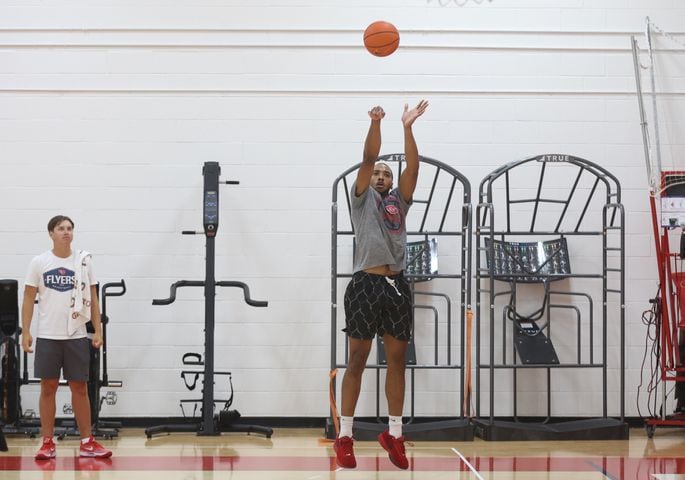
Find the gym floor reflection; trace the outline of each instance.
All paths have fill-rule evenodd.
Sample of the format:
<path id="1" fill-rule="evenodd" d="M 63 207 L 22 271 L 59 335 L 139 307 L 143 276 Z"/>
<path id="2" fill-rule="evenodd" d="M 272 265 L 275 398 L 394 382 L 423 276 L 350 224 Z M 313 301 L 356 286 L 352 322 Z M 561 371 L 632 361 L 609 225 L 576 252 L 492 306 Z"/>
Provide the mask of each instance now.
<path id="1" fill-rule="evenodd" d="M 57 442 L 57 459 L 37 462 L 33 457 L 38 448 L 39 439 L 13 436 L 7 438 L 10 450 L 0 454 L 0 477 L 4 480 L 103 480 L 162 479 L 166 480 L 261 479 L 324 479 L 507 480 L 511 479 L 532 480 L 608 479 L 685 480 L 685 430 L 660 428 L 650 440 L 642 429 L 632 429 L 628 441 L 498 442 L 487 442 L 477 439 L 472 442 L 408 442 L 409 471 L 401 471 L 391 464 L 382 448 L 375 442 L 355 442 L 358 467 L 353 470 L 342 470 L 335 463 L 331 442 L 324 439 L 322 429 L 276 429 L 271 439 L 256 435 L 229 434 L 213 437 L 200 437 L 189 434 L 171 434 L 147 439 L 142 429 L 123 429 L 118 437 L 100 442 L 114 451 L 114 457 L 106 460 L 78 458 L 78 440 L 69 438 Z"/>

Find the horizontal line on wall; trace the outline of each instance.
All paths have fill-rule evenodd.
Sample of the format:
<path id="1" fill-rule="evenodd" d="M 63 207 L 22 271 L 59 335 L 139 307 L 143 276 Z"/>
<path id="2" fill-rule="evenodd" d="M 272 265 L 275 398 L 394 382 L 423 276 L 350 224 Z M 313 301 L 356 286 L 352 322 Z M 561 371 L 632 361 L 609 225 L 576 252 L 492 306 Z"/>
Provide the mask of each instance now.
<path id="1" fill-rule="evenodd" d="M 324 96 L 345 94 L 374 95 L 382 94 L 387 95 L 397 94 L 402 95 L 467 95 L 520 96 L 624 96 L 637 94 L 634 90 L 614 91 L 546 91 L 500 90 L 496 91 L 474 90 L 411 90 L 407 89 L 397 90 L 263 90 L 251 90 L 247 89 L 237 90 L 216 89 L 208 90 L 176 89 L 37 89 L 0 89 L 0 94 L 61 94 L 86 95 L 95 93 L 102 94 L 122 95 L 129 94 L 151 94 L 156 95 L 185 94 L 209 96 L 216 95 L 290 95 Z M 678 97 L 685 96 L 685 91 L 677 91 L 675 92 L 657 92 L 658 97 Z"/>
<path id="2" fill-rule="evenodd" d="M 0 33 L 8 32 L 13 33 L 23 32 L 28 33 L 44 32 L 48 33 L 61 32 L 96 33 L 102 32 L 111 33 L 149 32 L 160 33 L 266 33 L 291 33 L 300 32 L 323 33 L 338 33 L 361 32 L 360 28 L 333 28 L 329 29 L 271 28 L 230 29 L 224 28 L 0 28 Z M 497 34 L 509 35 L 516 34 L 551 35 L 578 35 L 582 36 L 591 35 L 619 36 L 632 35 L 644 35 L 644 31 L 613 30 L 609 31 L 601 30 L 522 30 L 458 29 L 437 28 L 433 29 L 403 29 L 402 31 L 418 33 L 455 33 L 488 35 Z M 667 32 L 671 35 L 685 36 L 685 32 Z"/>
<path id="3" fill-rule="evenodd" d="M 253 50 L 286 50 L 291 49 L 314 50 L 358 50 L 362 48 L 359 43 L 344 45 L 337 44 L 315 45 L 305 43 L 299 44 L 192 44 L 117 44 L 113 43 L 91 44 L 12 44 L 0 42 L 0 50 L 25 49 L 95 49 L 118 49 L 122 50 L 131 49 L 139 50 L 150 49 L 200 49 L 213 50 L 230 49 Z M 445 50 L 479 52 L 558 52 L 577 53 L 590 52 L 599 54 L 606 53 L 625 53 L 632 52 L 631 48 L 581 47 L 512 46 L 458 45 L 407 45 L 403 43 L 400 47 L 404 50 L 422 50 L 441 51 Z M 652 52 L 663 54 L 685 54 L 685 49 L 662 49 L 654 48 Z"/>
<path id="4" fill-rule="evenodd" d="M 224 50 L 236 49 L 245 50 L 291 50 L 295 49 L 308 50 L 328 50 L 332 49 L 345 50 L 359 50 L 363 48 L 359 42 L 341 45 L 336 43 L 314 45 L 303 43 L 279 44 L 211 44 L 189 43 L 171 43 L 167 44 L 155 43 L 118 44 L 114 43 L 76 43 L 72 44 L 62 43 L 0 43 L 0 50 L 27 49 L 53 49 L 57 48 L 75 50 L 81 49 L 85 50 L 110 49 L 115 48 L 123 50 L 152 49 L 169 50 L 173 49 Z M 399 46 L 404 50 L 445 50 L 479 52 L 490 52 L 494 51 L 509 52 L 548 52 L 577 53 L 590 52 L 599 54 L 606 53 L 625 53 L 633 51 L 630 47 L 562 47 L 490 45 L 438 45 L 420 44 L 408 45 L 403 43 Z M 678 54 L 685 55 L 685 49 L 653 48 L 651 52 L 661 54 Z M 647 52 L 645 48 L 641 48 L 640 52 Z"/>
<path id="5" fill-rule="evenodd" d="M 338 44 L 318 45 L 313 45 L 305 43 L 299 44 L 192 44 L 117 44 L 113 43 L 91 44 L 20 44 L 0 43 L 0 50 L 25 49 L 99 49 L 103 48 L 114 49 L 134 49 L 138 50 L 149 49 L 211 49 L 215 50 L 226 49 L 237 49 L 254 50 L 258 49 L 273 50 L 277 49 L 282 50 L 294 49 L 313 50 L 339 49 L 350 50 L 358 50 L 362 48 L 359 43 L 343 45 Z M 575 53 L 590 52 L 599 54 L 606 53 L 624 53 L 631 52 L 631 48 L 579 47 L 513 46 L 457 45 L 407 45 L 403 43 L 400 47 L 404 50 L 444 50 L 482 52 L 488 51 L 553 52 L 562 52 Z M 672 54 L 685 54 L 685 50 L 671 49 L 652 49 L 653 53 Z"/>
<path id="6" fill-rule="evenodd" d="M 362 29 L 356 29 L 252 29 L 0 29 L 0 45 L 5 47 L 24 48 L 231 48 L 302 48 L 311 49 L 334 48 L 359 48 L 361 44 Z M 643 32 L 519 31 L 436 29 L 408 29 L 400 31 L 402 48 L 419 49 L 429 49 L 525 51 L 570 51 L 625 52 L 631 49 L 629 36 L 637 36 L 642 43 Z M 668 41 L 654 36 L 653 47 L 656 51 L 679 53 L 683 51 L 678 38 L 683 33 L 672 33 Z"/>

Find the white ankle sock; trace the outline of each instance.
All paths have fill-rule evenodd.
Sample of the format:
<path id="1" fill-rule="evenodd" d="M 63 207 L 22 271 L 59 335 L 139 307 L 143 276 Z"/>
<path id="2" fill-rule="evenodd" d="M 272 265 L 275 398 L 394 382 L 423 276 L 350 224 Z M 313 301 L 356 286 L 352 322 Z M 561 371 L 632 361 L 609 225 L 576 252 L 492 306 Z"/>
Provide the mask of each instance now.
<path id="1" fill-rule="evenodd" d="M 349 416 L 340 416 L 340 428 L 339 437 L 353 437 L 353 418 L 355 417 Z"/>
<path id="2" fill-rule="evenodd" d="M 389 416 L 389 432 L 393 437 L 398 438 L 402 436 L 402 416 Z"/>

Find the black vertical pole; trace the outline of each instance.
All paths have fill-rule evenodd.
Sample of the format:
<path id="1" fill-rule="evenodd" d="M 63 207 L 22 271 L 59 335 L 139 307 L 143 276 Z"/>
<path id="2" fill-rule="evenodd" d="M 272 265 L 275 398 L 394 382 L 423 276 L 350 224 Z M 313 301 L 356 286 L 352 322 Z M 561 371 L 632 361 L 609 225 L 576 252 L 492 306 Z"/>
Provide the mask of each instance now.
<path id="1" fill-rule="evenodd" d="M 206 251 L 207 259 L 206 264 L 205 287 L 205 349 L 204 368 L 203 411 L 203 429 L 198 433 L 201 435 L 218 435 L 213 422 L 214 412 L 214 339 L 215 315 L 215 274 L 214 269 L 215 241 L 215 237 L 207 237 L 206 242 Z"/>
<path id="2" fill-rule="evenodd" d="M 215 237 L 218 227 L 219 183 L 220 167 L 217 162 L 205 162 L 203 169 L 204 182 L 203 209 L 203 224 L 206 237 L 206 269 L 204 291 L 205 289 L 205 346 L 203 394 L 203 425 L 198 434 L 207 436 L 220 434 L 214 423 L 214 339 L 215 317 Z"/>

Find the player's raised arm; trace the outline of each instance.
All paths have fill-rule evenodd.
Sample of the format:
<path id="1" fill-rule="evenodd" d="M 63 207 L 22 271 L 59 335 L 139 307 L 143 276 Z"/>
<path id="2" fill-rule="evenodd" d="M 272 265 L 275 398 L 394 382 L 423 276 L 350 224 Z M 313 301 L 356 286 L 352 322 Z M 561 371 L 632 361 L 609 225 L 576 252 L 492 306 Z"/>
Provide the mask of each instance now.
<path id="1" fill-rule="evenodd" d="M 418 148 L 413 134 L 412 127 L 416 119 L 422 115 L 426 111 L 428 104 L 427 100 L 422 100 L 410 111 L 406 103 L 402 117 L 402 121 L 404 129 L 404 138 L 406 166 L 400 178 L 399 185 L 400 193 L 405 201 L 410 202 L 412 198 L 417 184 L 419 167 L 419 157 Z"/>
<path id="2" fill-rule="evenodd" d="M 371 121 L 364 145 L 363 157 L 362 164 L 357 173 L 356 187 L 355 194 L 358 196 L 365 192 L 369 186 L 375 163 L 380 152 L 381 144 L 381 133 L 380 124 L 385 115 L 383 108 L 379 106 L 374 106 L 368 113 Z"/>

